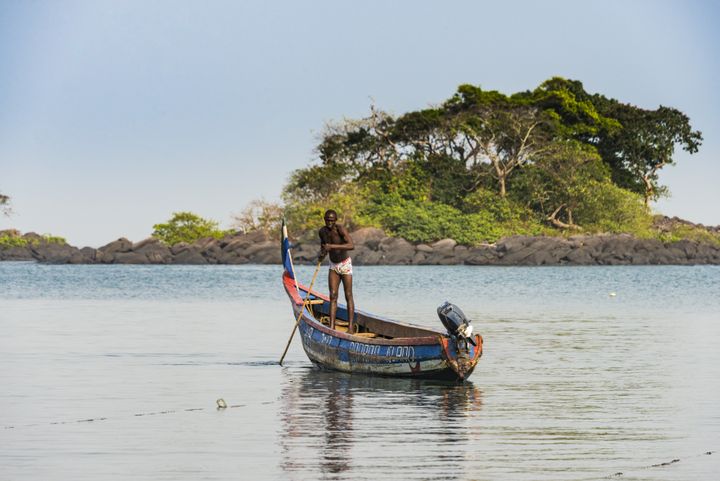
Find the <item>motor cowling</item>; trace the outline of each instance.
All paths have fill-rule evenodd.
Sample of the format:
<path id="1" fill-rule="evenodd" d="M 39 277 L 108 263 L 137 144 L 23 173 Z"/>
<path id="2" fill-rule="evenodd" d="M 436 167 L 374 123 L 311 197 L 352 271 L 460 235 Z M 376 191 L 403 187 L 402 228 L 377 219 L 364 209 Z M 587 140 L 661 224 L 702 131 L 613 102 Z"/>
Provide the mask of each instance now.
<path id="1" fill-rule="evenodd" d="M 473 328 L 470 321 L 459 307 L 447 301 L 440 305 L 437 309 L 438 316 L 450 335 L 461 340 L 470 342 L 471 344 L 476 345 L 475 339 L 472 335 Z"/>

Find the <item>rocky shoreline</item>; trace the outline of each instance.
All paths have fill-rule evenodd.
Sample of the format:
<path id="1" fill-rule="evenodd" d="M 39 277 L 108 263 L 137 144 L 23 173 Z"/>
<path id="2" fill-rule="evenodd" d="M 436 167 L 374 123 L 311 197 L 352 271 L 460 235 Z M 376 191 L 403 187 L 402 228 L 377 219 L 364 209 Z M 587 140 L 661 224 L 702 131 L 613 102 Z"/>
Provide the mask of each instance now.
<path id="1" fill-rule="evenodd" d="M 667 265 L 720 264 L 720 245 L 687 240 L 665 243 L 655 239 L 638 239 L 628 235 L 578 235 L 567 238 L 551 237 L 512 236 L 491 244 L 470 247 L 459 245 L 452 239 L 445 239 L 429 244 L 413 244 L 401 238 L 389 237 L 380 229 L 364 228 L 351 233 L 356 246 L 352 256 L 354 265 L 501 265 L 505 266 L 578 265 Z M 135 243 L 123 237 L 97 249 L 88 247 L 79 248 L 31 233 L 16 237 L 27 241 L 24 246 L 0 247 L 0 261 L 33 261 L 56 264 L 280 264 L 279 239 L 259 232 L 227 236 L 222 239 L 202 239 L 192 244 L 183 243 L 168 247 L 152 237 Z M 296 242 L 293 251 L 295 264 L 315 264 L 319 241 L 313 240 L 308 242 Z"/>

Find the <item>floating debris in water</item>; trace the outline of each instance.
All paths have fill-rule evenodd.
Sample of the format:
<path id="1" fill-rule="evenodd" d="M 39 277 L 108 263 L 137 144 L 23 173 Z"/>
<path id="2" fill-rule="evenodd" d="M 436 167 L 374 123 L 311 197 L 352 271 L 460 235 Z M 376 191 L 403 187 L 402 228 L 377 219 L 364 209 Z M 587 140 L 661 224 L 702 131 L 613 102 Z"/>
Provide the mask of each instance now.
<path id="1" fill-rule="evenodd" d="M 681 460 L 680 458 L 676 458 L 669 461 L 646 466 L 639 467 L 634 469 L 639 469 L 644 470 L 656 468 L 663 468 L 680 462 Z M 619 477 L 623 477 L 626 473 L 620 471 L 607 476 L 607 479 Z M 701 454 L 693 456 L 689 456 L 689 458 L 695 458 L 701 456 L 707 455 L 711 455 L 715 453 L 715 451 L 707 451 Z"/>
<path id="2" fill-rule="evenodd" d="M 227 408 L 227 405 L 224 399 L 220 398 L 216 400 L 217 406 L 218 409 L 223 409 Z"/>

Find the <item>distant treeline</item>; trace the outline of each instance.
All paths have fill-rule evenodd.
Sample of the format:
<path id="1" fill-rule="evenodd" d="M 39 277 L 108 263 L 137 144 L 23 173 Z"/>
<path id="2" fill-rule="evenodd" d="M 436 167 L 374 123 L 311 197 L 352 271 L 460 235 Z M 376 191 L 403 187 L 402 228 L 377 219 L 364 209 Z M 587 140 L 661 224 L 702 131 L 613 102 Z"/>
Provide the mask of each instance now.
<path id="1" fill-rule="evenodd" d="M 475 244 L 514 234 L 557 234 L 565 232 L 626 232 L 643 237 L 652 236 L 649 202 L 667 194 L 667 188 L 658 183 L 658 171 L 673 163 L 676 146 L 694 154 L 702 142 L 702 134 L 691 127 L 688 117 L 677 109 L 662 106 L 652 111 L 586 91 L 581 82 L 555 77 L 544 82 L 536 89 L 508 95 L 471 85 L 461 85 L 453 96 L 438 106 L 394 116 L 372 105 L 368 117 L 341 121 L 325 126 L 317 148 L 318 161 L 293 173 L 283 192 L 284 207 L 255 201 L 245 212 L 245 226 L 249 230 L 275 222 L 281 210 L 296 230 L 316 229 L 323 211 L 330 207 L 336 208 L 350 227 L 375 226 L 415 242 L 451 237 L 462 243 Z"/>

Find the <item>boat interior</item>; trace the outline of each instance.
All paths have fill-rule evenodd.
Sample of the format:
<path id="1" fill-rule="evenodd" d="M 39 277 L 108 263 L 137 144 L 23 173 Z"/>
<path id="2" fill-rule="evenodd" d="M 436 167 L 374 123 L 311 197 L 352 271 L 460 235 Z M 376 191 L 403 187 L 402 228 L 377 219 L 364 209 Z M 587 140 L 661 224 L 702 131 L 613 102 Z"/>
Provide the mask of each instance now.
<path id="1" fill-rule="evenodd" d="M 413 338 L 435 336 L 443 332 L 430 329 L 382 319 L 355 309 L 354 336 L 371 339 L 376 338 L 382 339 Z M 316 320 L 326 326 L 330 328 L 330 320 L 329 311 L 330 305 L 329 301 L 311 296 L 307 306 Z M 348 333 L 347 308 L 339 302 L 336 314 L 335 331 Z"/>

